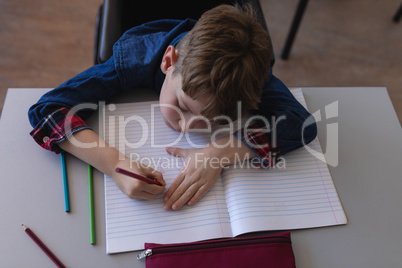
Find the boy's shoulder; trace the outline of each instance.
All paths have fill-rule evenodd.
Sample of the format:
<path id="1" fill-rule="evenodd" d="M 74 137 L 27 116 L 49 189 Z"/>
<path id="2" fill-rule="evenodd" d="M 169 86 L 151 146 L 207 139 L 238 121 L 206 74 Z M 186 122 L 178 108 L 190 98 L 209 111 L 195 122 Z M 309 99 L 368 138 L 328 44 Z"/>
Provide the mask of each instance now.
<path id="1" fill-rule="evenodd" d="M 113 45 L 113 52 L 115 67 L 118 73 L 121 82 L 125 88 L 142 87 L 160 88 L 163 81 L 161 77 L 155 79 L 155 74 L 159 74 L 159 68 L 162 57 L 167 47 L 172 44 L 186 32 L 190 31 L 194 26 L 196 21 L 189 19 L 184 20 L 163 20 L 153 21 L 137 26 L 126 31 L 120 39 Z"/>

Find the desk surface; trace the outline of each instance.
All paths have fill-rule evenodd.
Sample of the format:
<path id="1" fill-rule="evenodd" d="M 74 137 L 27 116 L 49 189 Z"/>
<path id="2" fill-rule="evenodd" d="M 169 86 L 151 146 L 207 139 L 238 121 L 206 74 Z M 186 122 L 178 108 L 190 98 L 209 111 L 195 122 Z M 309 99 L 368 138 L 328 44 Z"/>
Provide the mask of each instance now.
<path id="1" fill-rule="evenodd" d="M 318 123 L 319 138 L 325 153 L 327 124 L 338 123 L 339 135 L 339 165 L 330 169 L 349 221 L 348 225 L 291 231 L 297 267 L 399 267 L 402 262 L 402 211 L 401 207 L 402 201 L 402 167 L 401 163 L 402 145 L 402 130 L 385 88 L 376 88 L 302 88 L 310 111 L 321 110 L 322 122 Z M 111 255 L 106 254 L 103 175 L 96 171 L 94 175 L 97 245 L 90 246 L 87 175 L 86 164 L 73 157 L 67 157 L 71 208 L 71 213 L 64 212 L 64 204 L 60 162 L 60 157 L 44 150 L 34 143 L 29 134 L 31 127 L 27 119 L 27 110 L 47 89 L 9 89 L 0 121 L 0 223 L 0 267 L 53 267 L 53 264 L 23 231 L 21 224 L 27 225 L 39 236 L 63 263 L 69 267 L 144 267 L 145 263 L 136 261 L 136 252 Z M 325 119 L 325 106 L 338 100 L 339 109 L 338 117 Z M 149 94 L 136 101 L 154 99 L 155 95 Z"/>

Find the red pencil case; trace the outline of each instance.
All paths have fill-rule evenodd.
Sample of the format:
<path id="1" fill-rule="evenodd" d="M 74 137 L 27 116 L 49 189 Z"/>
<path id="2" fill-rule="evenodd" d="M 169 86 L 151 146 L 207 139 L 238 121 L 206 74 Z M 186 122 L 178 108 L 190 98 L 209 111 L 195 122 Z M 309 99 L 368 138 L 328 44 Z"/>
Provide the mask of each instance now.
<path id="1" fill-rule="evenodd" d="M 168 267 L 182 268 L 209 267 L 226 267 L 230 268 L 241 267 L 275 267 L 286 268 L 295 267 L 295 259 L 291 243 L 290 232 L 279 233 L 279 234 L 246 238 L 221 239 L 189 243 L 167 244 L 163 244 L 145 243 L 145 250 L 138 255 L 137 259 L 141 259 L 146 258 L 146 268 Z"/>

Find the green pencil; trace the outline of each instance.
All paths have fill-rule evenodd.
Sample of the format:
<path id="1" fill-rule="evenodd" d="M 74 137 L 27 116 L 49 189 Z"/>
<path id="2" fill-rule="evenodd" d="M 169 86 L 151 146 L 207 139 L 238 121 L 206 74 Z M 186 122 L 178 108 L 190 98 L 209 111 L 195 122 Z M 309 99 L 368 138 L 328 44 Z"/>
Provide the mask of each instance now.
<path id="1" fill-rule="evenodd" d="M 89 198 L 89 202 L 90 222 L 90 242 L 93 246 L 96 242 L 95 221 L 94 199 L 94 192 L 93 177 L 92 166 L 88 164 L 88 180 Z"/>

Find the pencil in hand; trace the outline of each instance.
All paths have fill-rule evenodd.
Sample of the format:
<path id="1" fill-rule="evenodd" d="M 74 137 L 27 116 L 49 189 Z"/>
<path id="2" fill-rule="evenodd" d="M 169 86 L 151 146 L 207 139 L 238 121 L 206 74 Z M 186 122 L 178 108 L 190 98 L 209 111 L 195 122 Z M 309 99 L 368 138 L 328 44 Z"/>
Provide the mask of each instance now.
<path id="1" fill-rule="evenodd" d="M 22 226 L 25 231 L 30 237 L 44 252 L 59 268 L 65 268 L 65 266 L 50 250 L 30 229 L 23 224 L 22 225 Z"/>
<path id="2" fill-rule="evenodd" d="M 134 178 L 147 183 L 150 184 L 155 184 L 161 186 L 162 186 L 160 182 L 157 181 L 147 177 L 131 172 L 121 168 L 117 168 L 114 170 L 118 173 Z"/>

